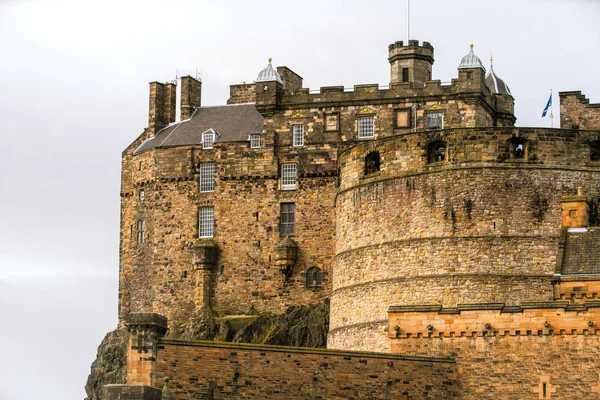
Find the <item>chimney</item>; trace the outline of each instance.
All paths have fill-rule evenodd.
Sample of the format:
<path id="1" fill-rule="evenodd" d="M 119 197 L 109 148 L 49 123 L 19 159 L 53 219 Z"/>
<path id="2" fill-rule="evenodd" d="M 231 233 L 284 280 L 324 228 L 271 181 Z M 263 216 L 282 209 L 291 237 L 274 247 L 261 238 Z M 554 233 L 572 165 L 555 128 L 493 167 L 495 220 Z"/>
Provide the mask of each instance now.
<path id="1" fill-rule="evenodd" d="M 181 77 L 181 115 L 180 120 L 185 120 L 190 118 L 194 111 L 194 108 L 201 106 L 201 90 L 202 82 L 188 75 L 188 76 Z"/>
<path id="2" fill-rule="evenodd" d="M 165 126 L 175 121 L 176 111 L 176 84 L 170 83 L 150 82 L 149 109 L 149 120 L 148 127 L 156 132 Z"/>
<path id="3" fill-rule="evenodd" d="M 561 198 L 562 227 L 571 228 L 576 228 L 587 227 L 588 223 L 588 206 L 586 198 L 583 194 L 583 190 L 580 185 L 576 196 L 565 196 Z"/>

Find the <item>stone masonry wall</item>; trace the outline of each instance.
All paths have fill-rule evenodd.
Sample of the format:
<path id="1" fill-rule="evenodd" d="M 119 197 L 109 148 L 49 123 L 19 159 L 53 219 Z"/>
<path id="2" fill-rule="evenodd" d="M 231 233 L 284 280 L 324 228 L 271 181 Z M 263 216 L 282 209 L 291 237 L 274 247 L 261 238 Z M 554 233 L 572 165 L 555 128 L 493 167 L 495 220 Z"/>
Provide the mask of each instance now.
<path id="1" fill-rule="evenodd" d="M 599 314 L 597 305 L 569 310 L 568 303 L 556 304 L 546 303 L 543 308 L 528 307 L 510 310 L 498 304 L 495 310 L 477 310 L 474 305 L 470 310 L 411 311 L 390 310 L 389 330 L 393 353 L 416 355 L 422 354 L 455 357 L 457 361 L 459 399 L 572 399 L 595 398 L 600 388 L 596 361 L 600 353 L 600 331 L 597 326 Z M 396 326 L 399 330 L 396 338 Z"/>
<path id="2" fill-rule="evenodd" d="M 387 399 L 413 398 L 418 399 L 452 399 L 457 389 L 454 383 L 456 371 L 453 362 L 446 358 L 412 357 L 366 353 L 357 353 L 270 346 L 232 345 L 223 343 L 162 340 L 159 344 L 157 363 L 157 378 L 160 382 L 165 377 L 172 377 L 169 386 L 174 400 L 195 398 L 212 399 L 364 399 L 368 398 Z"/>
<path id="3" fill-rule="evenodd" d="M 559 94 L 560 98 L 560 121 L 561 127 L 573 129 L 597 129 L 600 124 L 600 104 L 590 104 L 588 99 L 579 91 L 574 91 L 572 92 L 562 92 Z M 598 139 L 597 136 L 594 140 Z"/>

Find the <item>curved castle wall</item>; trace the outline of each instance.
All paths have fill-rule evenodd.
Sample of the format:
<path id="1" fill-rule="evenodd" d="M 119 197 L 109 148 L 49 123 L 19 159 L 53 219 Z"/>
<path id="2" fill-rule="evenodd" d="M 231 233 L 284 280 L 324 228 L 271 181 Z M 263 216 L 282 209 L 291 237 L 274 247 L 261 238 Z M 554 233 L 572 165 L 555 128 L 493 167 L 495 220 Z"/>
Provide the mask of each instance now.
<path id="1" fill-rule="evenodd" d="M 372 351 L 390 351 L 387 335 L 387 310 L 390 305 L 419 305 L 440 304 L 447 307 L 468 303 L 492 303 L 519 304 L 523 302 L 552 300 L 552 278 L 555 268 L 561 215 L 559 198 L 576 192 L 578 186 L 583 186 L 587 196 L 598 196 L 600 187 L 600 165 L 590 160 L 588 143 L 596 139 L 599 133 L 551 129 L 469 128 L 405 134 L 358 145 L 340 154 L 341 185 L 336 201 L 336 249 L 333 264 L 333 287 L 328 347 Z M 445 161 L 428 161 L 429 144 L 437 141 L 445 143 Z M 365 155 L 376 151 L 381 159 L 380 171 L 365 175 Z M 524 158 L 514 157 L 515 143 L 523 145 Z"/>

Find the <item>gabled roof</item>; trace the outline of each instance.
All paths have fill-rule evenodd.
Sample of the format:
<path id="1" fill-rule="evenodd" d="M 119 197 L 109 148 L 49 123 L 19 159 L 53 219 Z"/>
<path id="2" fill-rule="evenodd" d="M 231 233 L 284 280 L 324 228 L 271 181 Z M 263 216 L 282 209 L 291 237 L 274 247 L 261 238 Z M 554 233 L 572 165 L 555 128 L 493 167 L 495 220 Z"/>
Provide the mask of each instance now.
<path id="1" fill-rule="evenodd" d="M 222 106 L 197 108 L 190 119 L 168 125 L 151 138 L 146 141 L 133 152 L 137 153 L 146 150 L 159 147 L 170 147 L 202 144 L 202 133 L 212 129 L 220 134 L 215 142 L 235 142 L 248 140 L 250 134 L 260 134 L 263 130 L 263 117 L 256 109 L 254 104 L 238 104 Z"/>

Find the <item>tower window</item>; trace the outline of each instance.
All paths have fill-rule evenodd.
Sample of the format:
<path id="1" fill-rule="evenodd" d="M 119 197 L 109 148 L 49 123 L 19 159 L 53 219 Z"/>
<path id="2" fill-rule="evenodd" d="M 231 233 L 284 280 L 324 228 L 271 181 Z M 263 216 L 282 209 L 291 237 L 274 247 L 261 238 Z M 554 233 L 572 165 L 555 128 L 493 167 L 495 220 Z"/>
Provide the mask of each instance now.
<path id="1" fill-rule="evenodd" d="M 295 190 L 296 188 L 297 167 L 296 164 L 282 164 L 281 169 L 281 190 Z"/>
<path id="2" fill-rule="evenodd" d="M 199 238 L 207 238 L 214 237 L 214 228 L 215 224 L 214 211 L 214 207 L 210 206 L 211 207 L 201 207 L 199 210 Z"/>
<path id="3" fill-rule="evenodd" d="M 210 162 L 206 163 L 200 163 L 200 192 L 210 192 L 214 191 L 215 187 L 215 181 L 216 167 L 214 162 Z"/>
<path id="4" fill-rule="evenodd" d="M 260 139 L 260 135 L 258 134 L 253 134 L 251 135 L 250 136 L 250 147 L 253 148 L 260 148 L 261 144 Z"/>
<path id="5" fill-rule="evenodd" d="M 304 125 L 293 125 L 293 146 L 304 146 Z"/>
<path id="6" fill-rule="evenodd" d="M 370 152 L 365 158 L 365 175 L 367 175 L 380 171 L 380 166 L 381 162 L 380 160 L 380 156 L 378 152 Z"/>
<path id="7" fill-rule="evenodd" d="M 145 240 L 145 234 L 146 226 L 144 218 L 137 221 L 136 239 L 136 243 L 139 244 L 143 244 Z"/>
<path id="8" fill-rule="evenodd" d="M 145 197 L 145 193 L 144 189 L 140 189 L 139 192 L 138 196 L 139 200 L 140 201 L 144 201 Z"/>
<path id="9" fill-rule="evenodd" d="M 428 161 L 429 163 L 445 161 L 446 159 L 446 143 L 442 141 L 438 141 L 431 143 L 428 147 Z"/>
<path id="10" fill-rule="evenodd" d="M 590 161 L 600 161 L 600 141 L 595 141 L 591 143 L 590 144 Z"/>
<path id="11" fill-rule="evenodd" d="M 358 139 L 367 138 L 374 138 L 374 116 L 367 116 L 365 117 L 358 117 Z"/>
<path id="12" fill-rule="evenodd" d="M 306 287 L 315 289 L 317 288 L 321 288 L 323 284 L 323 275 L 322 270 L 316 267 L 312 267 L 307 270 L 306 275 Z"/>
<path id="13" fill-rule="evenodd" d="M 202 136 L 202 143 L 203 149 L 212 149 L 215 138 L 215 136 L 214 132 L 213 132 L 209 130 L 209 131 L 203 133 Z"/>
<path id="14" fill-rule="evenodd" d="M 409 80 L 409 68 L 402 68 L 402 82 L 408 82 Z"/>
<path id="15" fill-rule="evenodd" d="M 426 116 L 426 129 L 431 130 L 443 129 L 443 120 L 444 114 L 442 113 L 428 113 Z"/>
<path id="16" fill-rule="evenodd" d="M 285 236 L 294 235 L 295 229 L 295 203 L 281 203 L 280 208 L 280 235 Z"/>

